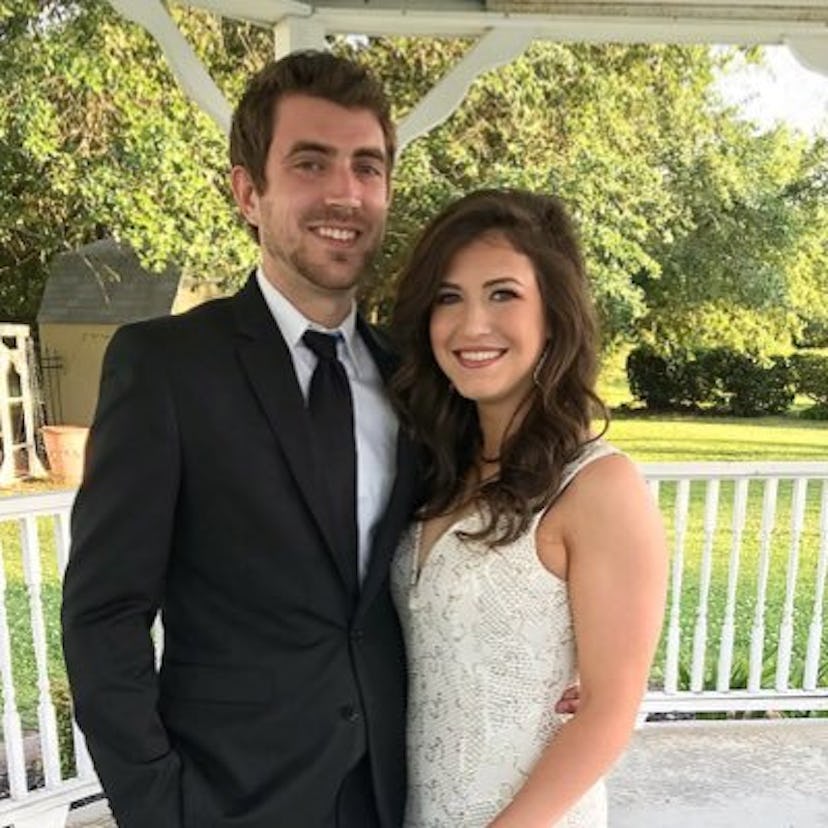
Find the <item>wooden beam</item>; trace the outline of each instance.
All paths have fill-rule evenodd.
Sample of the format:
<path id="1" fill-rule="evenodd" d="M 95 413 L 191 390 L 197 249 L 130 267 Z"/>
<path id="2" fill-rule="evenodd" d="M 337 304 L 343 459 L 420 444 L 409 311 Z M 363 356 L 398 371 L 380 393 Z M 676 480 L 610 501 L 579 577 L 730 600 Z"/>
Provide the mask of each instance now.
<path id="1" fill-rule="evenodd" d="M 447 120 L 461 103 L 472 83 L 482 74 L 492 69 L 510 62 L 522 53 L 533 40 L 534 34 L 530 29 L 493 29 L 480 40 L 436 86 L 432 88 L 402 122 L 399 128 L 400 151 L 413 140 Z"/>
<path id="2" fill-rule="evenodd" d="M 163 51 L 172 70 L 184 92 L 198 104 L 218 125 L 225 134 L 229 134 L 232 114 L 231 107 L 186 39 L 159 0 L 142 0 L 136 3 L 132 0 L 110 0 L 111 5 L 125 18 L 145 28 L 158 43 Z"/>

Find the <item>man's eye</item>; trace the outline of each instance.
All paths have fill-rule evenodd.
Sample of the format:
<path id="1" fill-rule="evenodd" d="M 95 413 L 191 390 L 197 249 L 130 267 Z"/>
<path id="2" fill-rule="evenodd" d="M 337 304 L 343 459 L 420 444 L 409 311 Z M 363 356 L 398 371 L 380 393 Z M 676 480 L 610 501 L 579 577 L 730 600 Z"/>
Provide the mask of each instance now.
<path id="1" fill-rule="evenodd" d="M 297 161 L 295 166 L 299 169 L 313 172 L 317 172 L 323 170 L 323 164 L 321 161 L 314 159 L 303 159 Z"/>
<path id="2" fill-rule="evenodd" d="M 384 175 L 384 171 L 379 166 L 372 164 L 362 164 L 357 166 L 356 170 L 357 174 L 369 177 L 380 177 Z"/>

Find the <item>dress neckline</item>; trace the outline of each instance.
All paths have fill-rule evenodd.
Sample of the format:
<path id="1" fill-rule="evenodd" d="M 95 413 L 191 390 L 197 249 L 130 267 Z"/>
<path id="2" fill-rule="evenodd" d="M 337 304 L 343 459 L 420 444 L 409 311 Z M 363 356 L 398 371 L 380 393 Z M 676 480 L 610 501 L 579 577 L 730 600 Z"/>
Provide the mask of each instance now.
<path id="1" fill-rule="evenodd" d="M 437 536 L 424 556 L 422 554 L 422 541 L 424 521 L 419 520 L 414 523 L 412 558 L 410 577 L 412 586 L 416 587 L 419 583 L 425 570 L 435 553 L 451 533 L 455 532 L 460 525 L 471 518 L 479 515 L 479 509 L 473 508 L 453 521 Z"/>

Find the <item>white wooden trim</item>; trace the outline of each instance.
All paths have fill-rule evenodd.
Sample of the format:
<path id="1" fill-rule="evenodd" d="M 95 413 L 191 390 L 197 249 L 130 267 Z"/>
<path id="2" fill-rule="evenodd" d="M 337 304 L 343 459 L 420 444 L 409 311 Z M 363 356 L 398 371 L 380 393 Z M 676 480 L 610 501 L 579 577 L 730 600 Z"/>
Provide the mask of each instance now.
<path id="1" fill-rule="evenodd" d="M 733 690 L 725 692 L 717 692 L 705 691 L 697 693 L 686 691 L 671 693 L 659 691 L 648 692 L 643 700 L 641 708 L 644 713 L 681 713 L 747 711 L 787 711 L 828 710 L 828 692 L 824 689 L 813 691 L 792 690 L 783 693 L 765 690 L 758 692 L 752 692 L 745 690 Z"/>
<path id="2" fill-rule="evenodd" d="M 822 35 L 804 36 L 792 36 L 784 39 L 789 49 L 798 62 L 806 68 L 824 75 L 828 76 L 828 32 Z"/>

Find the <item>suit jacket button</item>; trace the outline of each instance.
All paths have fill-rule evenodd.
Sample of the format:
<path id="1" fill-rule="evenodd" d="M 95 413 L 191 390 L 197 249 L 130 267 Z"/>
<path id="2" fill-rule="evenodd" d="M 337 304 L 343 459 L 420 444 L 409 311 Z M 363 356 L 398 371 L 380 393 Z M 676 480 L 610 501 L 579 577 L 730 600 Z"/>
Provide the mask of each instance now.
<path id="1" fill-rule="evenodd" d="M 340 708 L 340 714 L 342 719 L 350 723 L 356 723 L 360 718 L 360 714 L 354 705 L 345 705 Z"/>
<path id="2" fill-rule="evenodd" d="M 353 642 L 358 643 L 364 640 L 365 634 L 363 629 L 359 627 L 354 627 L 351 631 L 350 635 Z"/>

